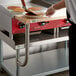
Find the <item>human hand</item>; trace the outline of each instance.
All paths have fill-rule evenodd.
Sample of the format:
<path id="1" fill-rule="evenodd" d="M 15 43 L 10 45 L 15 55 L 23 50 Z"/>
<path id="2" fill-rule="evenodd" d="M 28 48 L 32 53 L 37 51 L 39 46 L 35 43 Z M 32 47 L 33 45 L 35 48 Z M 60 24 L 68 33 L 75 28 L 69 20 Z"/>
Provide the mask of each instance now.
<path id="1" fill-rule="evenodd" d="M 55 10 L 53 6 L 50 6 L 46 12 L 46 15 L 49 16 L 54 14 L 55 12 Z"/>

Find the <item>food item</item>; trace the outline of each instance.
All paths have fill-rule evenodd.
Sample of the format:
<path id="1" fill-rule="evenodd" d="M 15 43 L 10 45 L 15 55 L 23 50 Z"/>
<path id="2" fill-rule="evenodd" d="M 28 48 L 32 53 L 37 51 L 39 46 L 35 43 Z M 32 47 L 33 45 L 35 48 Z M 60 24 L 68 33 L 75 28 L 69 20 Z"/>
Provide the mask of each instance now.
<path id="1" fill-rule="evenodd" d="M 31 9 L 33 11 L 38 11 L 43 9 L 40 7 L 31 7 L 27 9 Z"/>
<path id="2" fill-rule="evenodd" d="M 11 10 L 13 10 L 17 8 L 22 8 L 18 6 L 8 6 L 7 8 Z"/>
<path id="3" fill-rule="evenodd" d="M 27 9 L 30 10 L 29 13 L 30 15 L 39 16 L 43 16 L 43 12 L 42 11 L 41 13 L 42 9 L 41 7 L 31 7 Z"/>
<path id="4" fill-rule="evenodd" d="M 17 8 L 12 11 L 16 12 L 22 12 L 26 11 L 22 8 Z"/>
<path id="5" fill-rule="evenodd" d="M 38 16 L 43 14 L 40 12 L 41 13 L 37 12 L 34 11 L 39 11 L 43 9 L 40 7 L 31 7 L 26 10 L 25 9 L 20 7 L 21 6 L 8 6 L 7 8 L 15 12 L 24 12 L 24 11 L 28 12 L 33 15 L 38 15 Z"/>
<path id="6" fill-rule="evenodd" d="M 41 12 L 42 8 L 40 7 L 32 7 L 28 8 L 28 13 L 27 14 L 31 16 L 42 16 L 44 14 Z"/>
<path id="7" fill-rule="evenodd" d="M 9 9 L 15 12 L 24 12 L 25 10 L 19 6 L 8 6 L 8 10 Z"/>

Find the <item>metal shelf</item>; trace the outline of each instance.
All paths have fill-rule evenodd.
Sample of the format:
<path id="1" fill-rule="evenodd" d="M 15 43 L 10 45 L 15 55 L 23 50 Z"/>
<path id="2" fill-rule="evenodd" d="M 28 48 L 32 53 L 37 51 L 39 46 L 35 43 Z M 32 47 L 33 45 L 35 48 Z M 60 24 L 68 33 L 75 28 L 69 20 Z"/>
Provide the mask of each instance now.
<path id="1" fill-rule="evenodd" d="M 66 52 L 65 48 L 59 48 L 61 49 L 57 49 L 53 50 L 40 53 L 29 55 L 29 61 L 26 67 L 22 68 L 20 67 L 19 71 L 20 69 L 20 74 L 19 72 L 20 76 L 25 76 L 23 75 L 30 76 L 45 76 L 51 74 L 53 74 L 59 72 L 64 71 L 69 69 L 68 64 L 68 49 Z M 11 58 L 13 59 L 8 59 L 4 61 L 4 66 L 8 68 L 6 69 L 13 75 L 11 76 L 16 76 L 16 64 L 15 66 L 16 62 L 15 64 L 15 58 Z M 21 58 L 23 61 L 24 57 L 24 56 L 22 56 Z"/>

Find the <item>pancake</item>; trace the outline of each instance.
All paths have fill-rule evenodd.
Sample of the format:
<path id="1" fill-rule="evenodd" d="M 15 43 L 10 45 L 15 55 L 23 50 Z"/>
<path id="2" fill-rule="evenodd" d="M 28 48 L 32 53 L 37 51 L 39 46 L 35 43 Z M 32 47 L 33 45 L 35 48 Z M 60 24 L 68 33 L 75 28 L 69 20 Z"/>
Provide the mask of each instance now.
<path id="1" fill-rule="evenodd" d="M 17 8 L 12 11 L 16 12 L 22 12 L 26 11 L 22 8 Z"/>
<path id="2" fill-rule="evenodd" d="M 15 12 L 24 12 L 24 9 L 19 6 L 8 6 L 8 10 L 9 9 Z"/>
<path id="3" fill-rule="evenodd" d="M 31 7 L 27 9 L 31 9 L 33 11 L 38 11 L 43 9 L 40 7 Z"/>
<path id="4" fill-rule="evenodd" d="M 22 8 L 19 6 L 8 6 L 7 8 L 11 10 L 13 10 L 17 8 Z"/>

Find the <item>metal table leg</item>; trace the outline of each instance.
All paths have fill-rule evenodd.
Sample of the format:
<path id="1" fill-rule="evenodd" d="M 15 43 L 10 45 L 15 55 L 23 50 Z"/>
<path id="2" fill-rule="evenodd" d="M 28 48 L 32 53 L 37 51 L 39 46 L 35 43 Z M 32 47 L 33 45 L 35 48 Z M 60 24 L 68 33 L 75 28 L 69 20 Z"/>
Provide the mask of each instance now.
<path id="1" fill-rule="evenodd" d="M 3 57 L 2 48 L 3 50 L 2 45 L 2 41 L 0 39 L 0 71 L 2 67 L 1 68 L 3 60 Z"/>
<path id="2" fill-rule="evenodd" d="M 16 51 L 16 76 L 19 76 L 19 71 L 20 73 L 19 69 L 20 69 L 18 64 L 17 61 L 18 60 L 20 56 L 19 55 L 20 50 L 18 48 Z"/>
<path id="3" fill-rule="evenodd" d="M 54 28 L 54 38 L 56 38 L 56 28 Z"/>
<path id="4" fill-rule="evenodd" d="M 57 37 L 59 37 L 59 27 L 55 29 L 57 29 Z"/>
<path id="5" fill-rule="evenodd" d="M 54 38 L 59 37 L 59 26 L 58 28 L 54 28 Z"/>
<path id="6" fill-rule="evenodd" d="M 69 51 L 68 46 L 68 41 L 65 41 L 65 44 L 66 56 L 70 57 L 69 56 L 68 51 L 69 53 L 68 49 Z M 66 58 L 66 60 L 67 60 L 67 59 Z"/>

